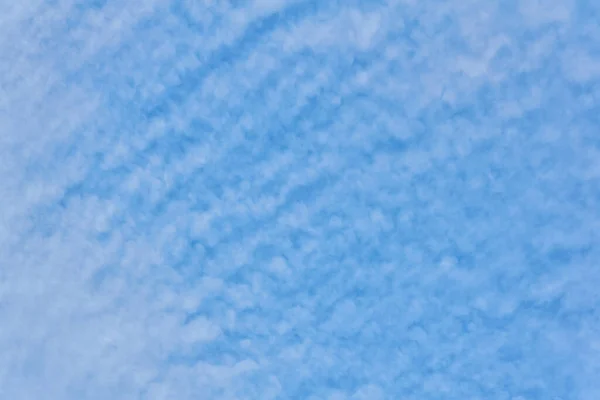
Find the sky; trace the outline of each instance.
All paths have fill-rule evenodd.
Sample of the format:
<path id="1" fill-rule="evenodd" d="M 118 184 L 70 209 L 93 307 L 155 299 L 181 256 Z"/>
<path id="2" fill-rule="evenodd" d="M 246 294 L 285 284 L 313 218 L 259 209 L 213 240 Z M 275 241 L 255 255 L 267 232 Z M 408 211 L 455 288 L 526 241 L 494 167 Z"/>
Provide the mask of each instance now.
<path id="1" fill-rule="evenodd" d="M 600 400 L 600 38 L 600 1 L 586 0 L 0 0 L 0 399 L 103 399 L 514 400 Z"/>

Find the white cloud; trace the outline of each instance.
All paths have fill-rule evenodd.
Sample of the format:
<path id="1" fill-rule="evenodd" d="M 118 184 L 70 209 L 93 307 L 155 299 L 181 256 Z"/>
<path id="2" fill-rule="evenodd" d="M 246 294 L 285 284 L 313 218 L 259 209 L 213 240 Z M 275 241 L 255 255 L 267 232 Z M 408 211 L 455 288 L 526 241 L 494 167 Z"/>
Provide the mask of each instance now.
<path id="1" fill-rule="evenodd" d="M 598 280 L 598 229 L 597 84 L 598 70 L 595 21 L 583 2 L 520 2 L 513 10 L 502 2 L 450 1 L 327 2 L 301 1 L 207 2 L 156 0 L 92 5 L 74 1 L 7 3 L 0 23 L 0 219 L 0 398 L 106 399 L 441 398 L 593 398 L 598 392 Z"/>

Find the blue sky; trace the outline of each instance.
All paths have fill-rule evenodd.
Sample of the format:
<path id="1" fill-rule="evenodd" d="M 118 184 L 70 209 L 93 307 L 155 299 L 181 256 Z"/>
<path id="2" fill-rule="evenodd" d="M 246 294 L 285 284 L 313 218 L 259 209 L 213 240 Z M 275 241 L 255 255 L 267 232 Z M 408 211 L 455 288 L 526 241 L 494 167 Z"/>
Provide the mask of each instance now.
<path id="1" fill-rule="evenodd" d="M 367 1 L 251 0 L 1 1 L 0 28 L 0 399 L 377 399 L 596 400 L 600 398 L 600 63 L 600 3 L 590 0 L 541 1 L 411 0 Z"/>

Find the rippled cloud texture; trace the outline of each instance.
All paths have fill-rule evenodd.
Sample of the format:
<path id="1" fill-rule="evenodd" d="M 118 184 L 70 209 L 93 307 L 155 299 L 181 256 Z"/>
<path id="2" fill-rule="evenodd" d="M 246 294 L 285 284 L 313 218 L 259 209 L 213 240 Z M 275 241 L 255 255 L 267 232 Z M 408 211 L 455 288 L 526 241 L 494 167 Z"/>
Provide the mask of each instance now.
<path id="1" fill-rule="evenodd" d="M 589 0 L 391 0 L 387 1 L 269 0 L 0 1 L 0 399 L 365 399 L 600 400 L 600 24 L 600 2 Z"/>

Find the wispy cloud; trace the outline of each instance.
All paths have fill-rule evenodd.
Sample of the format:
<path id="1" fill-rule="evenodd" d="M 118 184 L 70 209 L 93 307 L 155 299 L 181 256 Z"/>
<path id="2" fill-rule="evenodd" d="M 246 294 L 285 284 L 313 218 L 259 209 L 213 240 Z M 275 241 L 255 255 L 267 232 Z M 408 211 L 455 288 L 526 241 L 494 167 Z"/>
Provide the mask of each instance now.
<path id="1" fill-rule="evenodd" d="M 183 1 L 73 2 L 7 2 L 0 23 L 0 398 L 13 399 L 504 399 L 599 399 L 600 366 L 600 271 L 600 137 L 600 44 L 597 25 L 600 9 L 591 1 L 409 1 Z"/>

